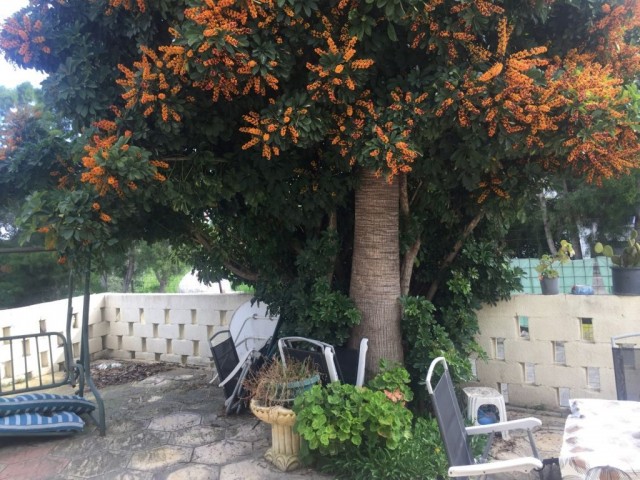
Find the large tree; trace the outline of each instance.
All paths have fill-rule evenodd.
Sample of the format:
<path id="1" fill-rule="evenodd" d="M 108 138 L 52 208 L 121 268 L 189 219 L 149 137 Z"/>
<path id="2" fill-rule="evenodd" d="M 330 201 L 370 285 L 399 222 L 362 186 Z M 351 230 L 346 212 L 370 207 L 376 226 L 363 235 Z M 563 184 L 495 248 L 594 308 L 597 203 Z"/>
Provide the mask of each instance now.
<path id="1" fill-rule="evenodd" d="M 637 48 L 639 12 L 638 0 L 618 0 L 608 3 L 574 0 L 325 0 L 35 0 L 5 24 L 0 41 L 6 55 L 19 65 L 39 68 L 51 74 L 43 87 L 52 107 L 84 132 L 84 154 L 69 159 L 60 181 L 61 190 L 77 197 L 75 207 L 106 227 L 84 236 L 78 220 L 69 231 L 69 200 L 61 217 L 48 196 L 30 210 L 34 226 L 48 231 L 53 242 L 73 233 L 86 246 L 135 222 L 141 236 L 168 230 L 199 246 L 198 258 L 211 276 L 225 271 L 256 284 L 258 294 L 286 313 L 288 306 L 305 303 L 305 293 L 327 302 L 340 302 L 325 290 L 349 292 L 362 317 L 350 341 L 369 336 L 374 367 L 379 359 L 403 360 L 399 295 L 419 292 L 434 301 L 446 285 L 453 289 L 463 278 L 455 269 L 467 241 L 492 233 L 539 190 L 546 175 L 556 171 L 574 172 L 592 181 L 626 172 L 638 158 L 636 78 L 640 56 Z M 322 313 L 321 300 L 308 308 Z"/>

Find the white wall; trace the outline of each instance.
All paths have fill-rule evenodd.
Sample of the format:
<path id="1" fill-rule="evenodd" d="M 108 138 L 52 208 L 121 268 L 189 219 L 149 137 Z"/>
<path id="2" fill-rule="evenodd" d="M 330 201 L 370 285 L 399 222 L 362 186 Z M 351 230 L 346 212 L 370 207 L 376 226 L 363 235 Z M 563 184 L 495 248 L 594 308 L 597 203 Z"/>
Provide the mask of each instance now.
<path id="1" fill-rule="evenodd" d="M 89 319 L 89 348 L 92 358 L 111 358 L 153 360 L 192 365 L 211 366 L 208 339 L 216 332 L 227 327 L 233 313 L 239 306 L 251 299 L 251 295 L 235 293 L 231 294 L 107 294 L 91 295 Z M 0 310 L 0 337 L 48 332 L 62 332 L 66 337 L 67 299 L 14 309 Z M 11 366 L 9 345 L 0 345 L 0 383 L 8 381 L 12 374 L 21 379 L 27 374 L 36 375 L 37 355 L 47 356 L 52 353 L 54 371 L 59 371 L 64 359 L 62 349 L 55 345 L 49 346 L 36 343 L 30 339 L 30 346 L 14 342 L 14 348 L 28 349 L 27 355 L 22 351 L 13 353 L 15 364 Z M 77 296 L 73 301 L 73 319 L 71 333 L 71 341 L 75 358 L 79 357 L 83 298 Z"/>
<path id="2" fill-rule="evenodd" d="M 478 312 L 480 332 L 477 340 L 489 356 L 489 361 L 477 360 L 477 384 L 505 389 L 510 404 L 557 409 L 561 407 L 561 397 L 616 398 L 610 340 L 611 336 L 640 331 L 640 297 L 562 295 L 553 296 L 533 295 L 515 295 L 510 301 L 484 307 Z M 213 334 L 227 326 L 234 311 L 252 296 L 245 294 L 109 294 L 92 295 L 89 322 L 90 351 L 93 357 L 152 360 L 207 366 L 211 366 L 208 340 Z M 0 310 L 0 332 L 3 336 L 36 333 L 43 329 L 49 332 L 65 330 L 67 301 L 58 301 L 10 310 Z M 82 297 L 73 299 L 74 324 L 72 339 L 75 356 L 79 355 L 80 323 L 82 315 Z M 592 319 L 592 337 L 585 339 L 580 319 Z M 7 351 L 0 344 L 0 379 L 5 376 Z M 521 336 L 519 329 L 519 317 L 528 319 L 529 337 Z M 503 358 L 498 358 L 497 339 L 503 339 Z M 555 358 L 560 343 L 564 350 L 564 362 Z M 526 379 L 527 367 L 534 378 Z M 592 374 L 590 383 L 588 379 L 589 368 Z"/>
<path id="3" fill-rule="evenodd" d="M 208 339 L 218 330 L 227 327 L 234 311 L 242 304 L 251 299 L 251 294 L 109 294 L 105 296 L 101 311 L 103 321 L 109 326 L 105 336 L 106 345 L 110 358 L 137 359 L 162 361 L 193 365 L 210 366 L 210 354 Z"/>
<path id="4" fill-rule="evenodd" d="M 557 409 L 565 405 L 567 398 L 601 398 L 616 399 L 616 394 L 610 337 L 640 331 L 640 297 L 635 296 L 593 295 L 560 295 L 548 296 L 538 295 L 515 295 L 509 302 L 501 302 L 495 306 L 485 306 L 478 312 L 480 332 L 477 340 L 489 356 L 489 361 L 477 360 L 476 364 L 478 384 L 494 387 L 506 393 L 509 402 L 516 405 Z M 529 336 L 520 334 L 519 318 L 528 318 Z M 580 319 L 592 319 L 592 336 L 588 335 L 588 327 L 583 327 Z M 503 339 L 503 356 L 498 345 L 499 339 Z M 564 360 L 555 356 L 564 350 Z"/>

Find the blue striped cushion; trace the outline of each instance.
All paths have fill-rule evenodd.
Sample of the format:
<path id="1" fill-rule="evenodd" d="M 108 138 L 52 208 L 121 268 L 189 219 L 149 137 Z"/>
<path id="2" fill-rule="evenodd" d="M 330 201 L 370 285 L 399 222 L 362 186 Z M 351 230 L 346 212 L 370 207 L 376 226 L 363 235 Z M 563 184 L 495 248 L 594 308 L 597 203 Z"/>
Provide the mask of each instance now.
<path id="1" fill-rule="evenodd" d="M 4 433 L 13 432 L 17 435 L 23 433 L 40 433 L 70 431 L 68 432 L 82 431 L 85 422 L 76 414 L 71 412 L 61 412 L 49 416 L 45 416 L 35 413 L 17 414 L 0 418 L 0 434 Z"/>
<path id="2" fill-rule="evenodd" d="M 95 405 L 88 400 L 76 395 L 61 395 L 45 393 L 31 393 L 19 395 L 14 397 L 0 397 L 0 417 L 17 414 L 30 413 L 37 413 L 45 415 L 61 411 L 72 412 L 79 414 L 91 412 L 95 409 Z"/>

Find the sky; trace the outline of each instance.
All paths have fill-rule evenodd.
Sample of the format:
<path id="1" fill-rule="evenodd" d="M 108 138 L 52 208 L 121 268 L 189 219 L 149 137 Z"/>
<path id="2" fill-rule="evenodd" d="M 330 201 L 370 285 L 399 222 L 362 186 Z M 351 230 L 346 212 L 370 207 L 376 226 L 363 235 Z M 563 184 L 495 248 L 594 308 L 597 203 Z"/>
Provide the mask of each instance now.
<path id="1" fill-rule="evenodd" d="M 0 85 L 5 87 L 12 88 L 26 81 L 31 82 L 35 87 L 39 87 L 40 83 L 45 76 L 37 71 L 20 69 L 10 64 L 4 60 L 4 56 L 0 54 Z M 0 0 L 0 21 L 4 24 L 4 19 L 16 11 L 28 5 L 28 0 Z"/>

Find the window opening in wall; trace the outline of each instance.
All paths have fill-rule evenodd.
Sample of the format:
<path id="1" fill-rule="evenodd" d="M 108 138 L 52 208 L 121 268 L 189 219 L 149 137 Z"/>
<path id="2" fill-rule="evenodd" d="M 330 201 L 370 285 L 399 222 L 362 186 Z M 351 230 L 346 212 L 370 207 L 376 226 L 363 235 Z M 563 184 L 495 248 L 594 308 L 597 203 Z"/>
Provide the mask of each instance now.
<path id="1" fill-rule="evenodd" d="M 504 346 L 504 338 L 495 338 L 494 341 L 495 358 L 500 360 L 504 360 L 505 359 Z"/>
<path id="2" fill-rule="evenodd" d="M 524 363 L 524 375 L 525 383 L 531 384 L 535 383 L 535 364 L 533 363 L 528 362 Z"/>
<path id="3" fill-rule="evenodd" d="M 600 390 L 600 377 L 599 368 L 595 367 L 586 367 L 587 380 L 587 384 L 588 388 L 596 390 Z"/>
<path id="4" fill-rule="evenodd" d="M 594 342 L 593 326 L 593 322 L 592 318 L 580 318 L 580 322 L 581 336 L 582 340 L 590 342 Z"/>
<path id="5" fill-rule="evenodd" d="M 499 383 L 499 388 L 500 392 L 504 398 L 505 402 L 505 403 L 509 403 L 509 393 L 508 384 L 506 383 Z"/>
<path id="6" fill-rule="evenodd" d="M 529 320 L 527 316 L 524 316 L 520 315 L 517 317 L 518 323 L 518 328 L 519 336 L 523 339 L 529 340 L 530 336 L 529 329 Z"/>
<path id="7" fill-rule="evenodd" d="M 566 387 L 561 387 L 559 388 L 558 389 L 558 401 L 560 406 L 563 407 L 569 407 L 570 391 L 570 389 Z"/>
<path id="8" fill-rule="evenodd" d="M 566 363 L 565 346 L 565 342 L 559 342 L 555 341 L 557 342 L 553 342 L 554 354 L 554 361 L 555 363 L 565 365 Z"/>

